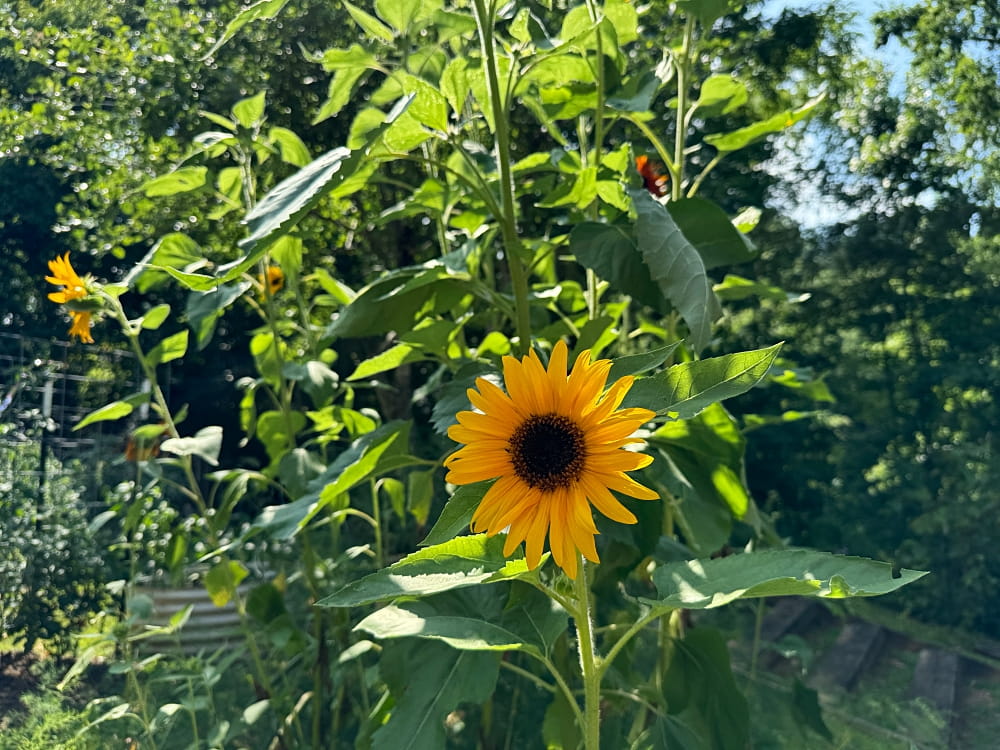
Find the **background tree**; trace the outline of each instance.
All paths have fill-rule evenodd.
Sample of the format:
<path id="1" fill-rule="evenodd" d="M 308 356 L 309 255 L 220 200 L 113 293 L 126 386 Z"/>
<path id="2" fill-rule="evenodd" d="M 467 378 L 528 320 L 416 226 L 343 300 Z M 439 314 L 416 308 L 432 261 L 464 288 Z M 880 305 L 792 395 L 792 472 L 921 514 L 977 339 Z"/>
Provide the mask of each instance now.
<path id="1" fill-rule="evenodd" d="M 854 94 L 840 97 L 836 115 L 829 111 L 819 134 L 828 144 L 823 162 L 802 181 L 816 180 L 843 209 L 840 221 L 810 229 L 771 225 L 756 268 L 765 281 L 813 296 L 797 307 L 770 303 L 740 335 L 766 330 L 789 339 L 788 356 L 824 374 L 837 402 L 830 411 L 858 415 L 851 422 L 832 415 L 755 433 L 750 442 L 750 485 L 768 494 L 781 517 L 779 525 L 796 543 L 853 550 L 935 572 L 897 601 L 923 618 L 1000 633 L 992 613 L 1000 571 L 992 547 L 989 520 L 998 510 L 995 424 L 1000 416 L 994 393 L 998 362 L 998 215 L 995 201 L 997 88 L 996 11 L 960 3 L 928 4 L 878 15 L 881 42 L 895 34 L 915 54 L 903 91 L 895 96 L 887 72 L 876 67 L 853 79 Z M 805 402 L 773 390 L 758 392 L 760 410 L 804 408 Z M 799 242 L 800 252 L 790 252 L 788 240 Z"/>

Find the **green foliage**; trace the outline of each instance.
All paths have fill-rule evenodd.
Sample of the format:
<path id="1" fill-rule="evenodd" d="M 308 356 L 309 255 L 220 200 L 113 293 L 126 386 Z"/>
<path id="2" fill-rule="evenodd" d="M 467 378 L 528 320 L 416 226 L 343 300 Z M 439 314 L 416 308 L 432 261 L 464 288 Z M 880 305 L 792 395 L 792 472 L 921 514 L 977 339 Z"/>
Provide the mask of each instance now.
<path id="1" fill-rule="evenodd" d="M 5 429 L 0 432 L 0 461 L 3 478 L 1 488 L 4 500 L 0 507 L 0 623 L 5 636 L 12 638 L 28 653 L 38 641 L 44 641 L 57 653 L 69 653 L 72 649 L 71 637 L 106 603 L 105 580 L 100 541 L 90 527 L 80 499 L 80 490 L 69 474 L 62 473 L 56 460 L 49 456 L 47 472 L 39 482 L 40 446 L 22 439 L 13 430 Z"/>
<path id="2" fill-rule="evenodd" d="M 122 626 L 98 640 L 117 649 L 127 695 L 94 702 L 90 728 L 134 732 L 151 744 L 216 747 L 228 743 L 299 746 L 443 747 L 464 704 L 483 704 L 477 734 L 499 746 L 502 728 L 490 719 L 506 666 L 552 698 L 538 727 L 551 746 L 599 743 L 602 688 L 612 680 L 653 708 L 635 718 L 633 704 L 614 704 L 628 741 L 741 748 L 747 741 L 749 716 L 719 635 L 704 629 L 679 638 L 677 611 L 772 595 L 865 596 L 889 592 L 921 576 L 870 561 L 803 551 L 759 550 L 781 542 L 750 496 L 744 465 L 745 437 L 721 403 L 778 380 L 799 387 L 802 379 L 778 372 L 774 336 L 735 353 L 719 345 L 721 308 L 710 274 L 756 258 L 745 236 L 760 216 L 703 198 L 699 189 L 725 160 L 751 158 L 767 136 L 791 127 L 821 107 L 801 91 L 771 100 L 741 78 L 723 76 L 722 38 L 735 4 L 689 1 L 667 11 L 616 0 L 548 10 L 480 1 L 448 8 L 439 0 L 336 5 L 328 36 L 303 45 L 307 62 L 330 74 L 325 100 L 295 101 L 294 110 L 325 130 L 269 122 L 288 108 L 277 84 L 248 86 L 200 111 L 197 122 L 180 106 L 173 123 L 137 159 L 135 242 L 111 248 L 139 262 L 119 286 L 92 282 L 102 332 L 117 324 L 136 356 L 150 390 L 91 413 L 82 426 L 129 417 L 147 401 L 156 422 L 134 428 L 136 481 L 118 506 L 132 573 L 165 565 L 174 580 L 196 577 L 218 606 L 232 603 L 243 619 L 245 644 L 194 663 L 140 653 L 156 633 L 182 637 L 190 610 L 151 632 L 135 631 L 152 600 L 132 595 Z M 635 503 L 639 525 L 600 520 L 600 569 L 568 579 L 547 558 L 533 571 L 519 553 L 505 555 L 505 535 L 461 535 L 490 483 L 444 491 L 449 429 L 482 377 L 495 382 L 507 355 L 562 356 L 556 341 L 610 360 L 614 378 L 629 376 L 597 410 L 648 408 L 650 422 L 614 450 L 634 442 L 656 460 L 634 474 L 661 499 Z M 196 50 L 208 70 L 230 58 L 245 83 L 274 73 L 266 44 L 240 63 L 229 48 L 266 27 L 257 20 L 301 18 L 282 0 L 231 9 L 229 24 L 202 35 Z M 241 353 L 227 374 L 243 391 L 233 414 L 216 420 L 201 390 L 178 410 L 163 365 L 202 358 L 217 373 L 235 346 Z M 572 486 L 585 519 L 548 509 L 538 518 L 591 536 L 590 507 Z M 256 696 L 242 683 L 224 714 L 215 709 L 224 678 L 237 668 L 251 673 Z M 665 173 L 639 189 L 635 155 L 655 152 Z M 709 560 L 735 534 L 752 541 L 739 556 Z M 261 549 L 266 581 L 244 591 Z M 438 519 L 420 551 L 411 551 L 432 516 Z M 158 492 L 168 500 L 160 515 L 145 513 Z M 643 626 L 668 617 L 662 638 Z M 615 489 L 625 480 L 616 471 L 600 475 Z M 182 311 L 183 329 L 171 327 L 170 311 Z M 171 529 L 170 543 L 143 540 Z"/>

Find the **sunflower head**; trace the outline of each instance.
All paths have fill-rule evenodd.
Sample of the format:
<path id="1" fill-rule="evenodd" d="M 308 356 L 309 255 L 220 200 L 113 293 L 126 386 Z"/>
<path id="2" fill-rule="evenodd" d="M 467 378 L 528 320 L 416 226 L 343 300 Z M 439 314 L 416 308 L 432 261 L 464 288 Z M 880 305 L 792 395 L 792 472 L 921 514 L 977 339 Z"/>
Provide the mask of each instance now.
<path id="1" fill-rule="evenodd" d="M 284 275 L 280 267 L 273 265 L 268 265 L 265 273 L 259 277 L 262 290 L 266 288 L 268 294 L 271 296 L 275 295 L 283 286 L 284 282 Z"/>
<path id="2" fill-rule="evenodd" d="M 467 392 L 475 411 L 461 411 L 447 434 L 464 446 L 446 459 L 448 482 L 461 485 L 497 478 L 473 516 L 473 529 L 493 535 L 508 529 L 504 552 L 508 557 L 523 540 L 528 566 L 537 567 L 547 540 L 556 563 L 573 579 L 577 574 L 577 553 L 594 562 L 599 562 L 595 544 L 596 530 L 591 505 L 609 518 L 624 523 L 636 523 L 636 517 L 620 503 L 611 490 L 641 499 L 658 499 L 658 494 L 626 475 L 651 463 L 652 457 L 625 449 L 638 441 L 630 436 L 655 413 L 643 408 L 618 409 L 634 380 L 631 376 L 621 378 L 604 390 L 611 365 L 609 360 L 590 361 L 590 351 L 582 353 L 567 376 L 567 346 L 561 341 L 554 346 L 547 370 L 533 351 L 519 361 L 513 357 L 503 358 L 505 391 L 483 378 L 477 379 L 477 388 Z"/>
<path id="3" fill-rule="evenodd" d="M 92 313 L 102 308 L 104 302 L 92 293 L 93 282 L 90 276 L 82 278 L 77 274 L 69 260 L 69 252 L 63 256 L 50 261 L 48 265 L 51 275 L 45 277 L 49 283 L 62 287 L 59 291 L 49 293 L 48 297 L 51 301 L 68 306 L 72 322 L 69 334 L 78 338 L 85 343 L 94 343 L 90 332 Z"/>
<path id="4" fill-rule="evenodd" d="M 69 260 L 69 252 L 64 255 L 48 262 L 51 276 L 46 276 L 46 281 L 52 284 L 63 287 L 59 291 L 48 294 L 49 299 L 60 304 L 64 304 L 68 301 L 82 299 L 88 295 L 87 282 L 76 273 Z"/>

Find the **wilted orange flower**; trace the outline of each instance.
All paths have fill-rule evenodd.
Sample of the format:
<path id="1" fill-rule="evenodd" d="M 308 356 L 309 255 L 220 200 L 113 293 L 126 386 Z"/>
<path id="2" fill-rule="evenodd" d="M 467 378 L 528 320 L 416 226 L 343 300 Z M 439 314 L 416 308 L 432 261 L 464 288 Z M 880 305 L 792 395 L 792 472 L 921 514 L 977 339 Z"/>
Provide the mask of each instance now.
<path id="1" fill-rule="evenodd" d="M 636 168 L 643 180 L 645 188 L 653 195 L 657 197 L 661 197 L 665 195 L 669 177 L 661 173 L 646 155 L 641 155 L 636 158 Z"/>
<path id="2" fill-rule="evenodd" d="M 160 451 L 160 445 L 167 430 L 167 426 L 164 422 L 159 424 L 145 425 L 134 430 L 127 440 L 124 455 L 126 460 L 131 462 L 146 461 L 158 456 Z"/>
<path id="3" fill-rule="evenodd" d="M 554 561 L 573 579 L 577 574 L 577 551 L 592 562 L 599 562 L 595 544 L 596 529 L 590 505 L 620 523 L 636 523 L 636 517 L 612 494 L 612 490 L 640 499 L 658 499 L 659 495 L 626 475 L 651 463 L 651 456 L 623 449 L 636 440 L 630 436 L 655 413 L 643 408 L 618 409 L 634 380 L 630 375 L 619 379 L 605 392 L 605 385 L 612 364 L 608 359 L 591 362 L 589 350 L 579 356 L 567 377 L 567 346 L 561 341 L 554 346 L 547 371 L 534 351 L 524 358 L 505 357 L 502 363 L 506 393 L 488 380 L 477 378 L 477 389 L 468 389 L 469 400 L 479 411 L 459 411 L 457 424 L 447 431 L 450 438 L 465 445 L 446 459 L 447 481 L 459 485 L 499 478 L 485 495 L 473 517 L 473 530 L 493 535 L 509 528 L 503 554 L 509 556 L 523 540 L 528 566 L 538 566 L 547 534 Z"/>
<path id="4" fill-rule="evenodd" d="M 86 297 L 88 293 L 85 281 L 74 270 L 69 260 L 69 253 L 48 262 L 51 276 L 46 276 L 46 281 L 63 288 L 59 291 L 50 293 L 47 298 L 57 303 L 63 304 Z M 84 311 L 69 310 L 72 322 L 69 334 L 77 337 L 84 343 L 94 343 L 90 331 L 92 313 Z"/>

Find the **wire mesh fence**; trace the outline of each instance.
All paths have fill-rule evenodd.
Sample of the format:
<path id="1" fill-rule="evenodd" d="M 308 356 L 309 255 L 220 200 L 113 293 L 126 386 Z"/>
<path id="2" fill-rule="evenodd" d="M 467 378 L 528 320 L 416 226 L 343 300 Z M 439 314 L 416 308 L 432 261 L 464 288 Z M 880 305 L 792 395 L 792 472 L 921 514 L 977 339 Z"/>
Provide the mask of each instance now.
<path id="1" fill-rule="evenodd" d="M 25 479 L 32 479 L 39 487 L 58 476 L 72 474 L 76 484 L 83 489 L 83 501 L 92 508 L 101 505 L 104 468 L 120 460 L 125 447 L 127 430 L 148 415 L 139 406 L 133 419 L 95 422 L 81 430 L 74 429 L 86 415 L 99 407 L 143 389 L 141 371 L 133 354 L 129 351 L 98 345 L 87 346 L 0 332 L 0 450 L 4 454 L 28 446 L 37 447 L 38 463 L 0 461 L 0 486 L 25 486 Z"/>

